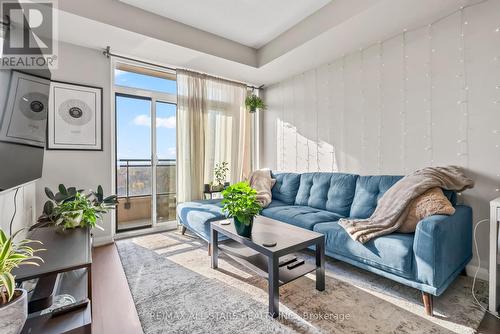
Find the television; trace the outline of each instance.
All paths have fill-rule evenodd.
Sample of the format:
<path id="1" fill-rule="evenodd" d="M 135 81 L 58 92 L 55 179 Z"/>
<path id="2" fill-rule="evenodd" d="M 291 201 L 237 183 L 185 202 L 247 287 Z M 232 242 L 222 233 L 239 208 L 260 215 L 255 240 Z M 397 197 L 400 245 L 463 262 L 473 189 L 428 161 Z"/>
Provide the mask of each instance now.
<path id="1" fill-rule="evenodd" d="M 0 193 L 20 186 L 40 178 L 42 174 L 43 161 L 47 131 L 47 118 L 48 98 L 50 90 L 50 70 L 19 71 L 6 69 L 0 69 Z"/>

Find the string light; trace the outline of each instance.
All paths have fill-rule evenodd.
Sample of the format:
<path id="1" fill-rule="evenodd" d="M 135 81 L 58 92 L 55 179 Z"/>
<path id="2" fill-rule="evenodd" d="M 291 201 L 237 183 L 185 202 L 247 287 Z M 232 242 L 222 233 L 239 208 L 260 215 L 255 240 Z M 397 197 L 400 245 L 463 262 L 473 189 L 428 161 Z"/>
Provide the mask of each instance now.
<path id="1" fill-rule="evenodd" d="M 491 132 L 496 135 L 500 134 L 500 130 L 496 129 Z M 497 62 L 500 60 L 500 56 L 496 56 L 495 58 L 494 56 L 494 61 Z M 496 83 L 495 87 L 496 91 L 500 89 L 500 85 Z M 495 29 L 495 32 L 498 33 L 500 32 L 500 27 L 499 27 Z M 500 145 L 497 143 L 495 146 L 496 150 L 500 148 Z M 495 102 L 494 100 L 494 104 L 500 104 L 500 100 L 496 100 Z M 500 192 L 500 189 L 498 188 L 495 189 L 496 192 Z M 497 177 L 500 177 L 500 173 L 497 173 Z"/>
<path id="2" fill-rule="evenodd" d="M 366 161 L 366 117 L 365 108 L 366 104 L 364 84 L 365 80 L 364 79 L 364 65 L 365 67 L 364 60 L 364 51 L 360 48 L 360 66 L 359 70 L 360 82 L 361 107 L 361 112 L 362 134 L 361 138 L 362 154 L 363 160 Z"/>
<path id="3" fill-rule="evenodd" d="M 384 52 L 383 47 L 383 43 L 379 41 L 379 76 L 378 80 L 379 96 L 379 109 L 378 107 L 379 118 L 377 143 L 378 147 L 377 154 L 377 165 L 378 173 L 382 172 L 381 171 L 382 152 L 382 136 L 383 114 L 384 103 L 383 92 L 383 68 L 385 65 L 383 59 Z"/>
<path id="4" fill-rule="evenodd" d="M 405 175 L 407 171 L 406 164 L 406 134 L 407 136 L 406 127 L 406 112 L 408 108 L 407 91 L 408 88 L 407 85 L 409 79 L 408 76 L 408 66 L 407 61 L 408 57 L 407 52 L 407 29 L 404 29 L 402 37 L 403 73 L 402 94 L 403 104 L 402 102 L 401 119 L 402 138 L 401 147 L 401 160 L 403 168 Z"/>
<path id="5" fill-rule="evenodd" d="M 433 93 L 434 85 L 432 73 L 433 54 L 435 53 L 435 49 L 433 47 L 432 29 L 433 27 L 431 23 L 428 27 L 428 32 L 429 48 L 431 52 L 429 53 L 429 57 L 427 69 L 427 75 L 429 82 L 429 90 L 428 94 L 429 94 L 427 101 L 428 105 L 427 111 L 428 117 L 428 127 L 427 134 L 426 138 L 428 143 L 427 147 L 425 149 L 429 154 L 430 165 L 432 166 L 434 163 L 434 159 L 432 146 L 433 142 L 433 131 L 432 127 L 433 123 L 433 117 L 432 113 L 433 105 L 432 98 L 433 100 Z"/>
<path id="6" fill-rule="evenodd" d="M 459 150 L 458 157 L 464 157 L 463 163 L 467 168 L 469 164 L 469 155 L 468 134 L 469 124 L 468 101 L 469 96 L 468 95 L 467 77 L 466 58 L 465 30 L 465 26 L 468 25 L 468 21 L 465 20 L 465 16 L 464 9 L 460 9 L 460 17 L 461 23 L 460 30 L 460 48 L 459 46 L 460 59 L 459 59 L 462 66 L 461 70 L 462 72 L 460 76 L 462 83 L 461 99 L 459 102 L 460 112 L 463 114 L 462 121 L 463 119 L 461 139 L 457 141 Z"/>
<path id="7" fill-rule="evenodd" d="M 333 115 L 335 114 L 332 101 L 332 91 L 330 85 L 330 80 L 333 80 L 332 75 L 332 64 L 330 63 L 327 68 L 328 68 L 327 73 L 327 84 L 326 88 L 327 94 L 327 110 L 329 111 L 328 115 Z M 332 160 L 332 164 L 331 169 L 333 171 L 337 171 L 336 165 L 336 161 L 335 150 L 336 145 L 332 144 L 334 143 L 333 136 L 329 136 L 332 143 L 331 148 L 331 152 L 330 152 Z"/>
<path id="8" fill-rule="evenodd" d="M 345 152 L 344 140 L 345 110 L 346 93 L 345 86 L 345 55 L 342 56 L 341 67 L 341 82 L 342 98 L 343 104 L 341 110 L 341 143 L 342 151 Z M 346 155 L 344 153 L 343 156 L 344 160 L 343 162 L 344 166 L 343 166 L 345 170 L 348 170 Z"/>
<path id="9" fill-rule="evenodd" d="M 299 155 L 297 154 L 298 142 L 298 131 L 294 131 L 295 135 L 295 168 L 294 172 L 299 172 L 298 169 L 298 157 Z M 296 93 L 296 86 L 295 81 L 297 77 L 298 76 L 296 76 L 292 78 L 292 100 L 293 106 L 297 106 Z"/>
<path id="10" fill-rule="evenodd" d="M 281 96 L 281 100 L 282 118 L 281 116 L 282 122 L 282 132 L 281 159 L 281 169 L 278 169 L 283 171 L 286 170 L 285 165 L 285 129 L 288 129 L 287 124 L 285 124 L 285 89 L 288 82 L 285 82 L 284 85 L 285 86 L 282 90 Z"/>
<path id="11" fill-rule="evenodd" d="M 336 62 L 334 67 L 328 64 L 327 71 L 336 74 L 327 77 L 326 84 L 316 68 L 314 73 L 316 91 L 313 100 L 316 110 L 316 120 L 319 125 L 321 115 L 319 109 L 325 103 L 330 114 L 340 115 L 341 131 L 338 145 L 332 145 L 328 152 L 324 151 L 319 142 L 319 135 L 321 131 L 316 124 L 317 152 L 316 161 L 318 169 L 328 169 L 327 164 L 319 165 L 328 154 L 332 153 L 332 171 L 337 165 L 335 151 L 341 154 L 342 159 L 344 165 L 342 169 L 346 169 L 350 159 L 346 159 L 344 144 L 349 137 L 344 134 L 345 117 L 347 94 L 351 92 L 349 83 L 346 79 L 353 74 L 346 59 L 346 55 L 342 55 L 341 67 L 341 91 L 342 97 L 336 105 L 335 100 L 335 95 L 330 96 L 330 90 L 338 88 L 338 76 L 340 62 Z M 457 110 L 460 123 L 460 133 L 455 144 L 457 148 L 456 155 L 461 158 L 460 162 L 468 167 L 470 159 L 470 132 L 469 93 L 467 69 L 468 53 L 467 45 L 468 27 L 475 22 L 466 19 L 466 6 L 458 11 L 460 18 L 458 57 L 455 61 L 459 63 L 458 72 L 455 76 L 458 90 L 456 97 Z M 425 160 L 434 166 L 435 151 L 433 147 L 434 140 L 435 118 L 434 112 L 438 110 L 436 84 L 440 90 L 444 89 L 433 68 L 436 64 L 436 59 L 441 58 L 446 50 L 436 43 L 434 32 L 436 26 L 433 22 L 427 26 L 428 39 L 429 45 L 425 52 L 429 53 L 423 75 L 428 85 L 423 100 L 421 111 L 427 130 L 422 134 Z M 409 59 L 413 60 L 413 54 L 408 54 L 408 30 L 404 29 L 402 35 L 402 77 L 397 78 L 403 82 L 400 88 L 401 102 L 400 116 L 401 146 L 400 159 L 403 171 L 407 172 L 408 151 L 406 152 L 408 144 L 408 119 L 410 104 L 415 102 L 411 94 L 413 87 L 412 67 Z M 384 130 L 385 103 L 391 90 L 384 90 L 387 84 L 383 81 L 390 72 L 385 72 L 386 65 L 392 69 L 392 64 L 388 63 L 389 48 L 385 49 L 385 41 L 378 41 L 378 48 L 378 81 L 375 85 L 375 99 L 378 92 L 378 107 L 377 160 L 378 172 L 381 172 L 384 165 L 382 146 Z M 372 101 L 370 86 L 365 81 L 365 76 L 370 76 L 371 72 L 366 72 L 370 67 L 368 49 L 360 48 L 359 78 L 360 84 L 359 90 L 361 119 L 362 126 L 361 145 L 363 159 L 365 160 L 373 143 L 369 141 L 371 137 L 365 129 L 370 121 L 369 115 L 366 109 Z M 281 164 L 284 168 L 288 152 L 284 149 L 288 141 L 283 129 L 282 141 Z M 308 150 L 308 170 L 312 167 L 313 161 L 309 155 L 309 150 L 315 150 L 306 142 Z M 489 101 L 496 106 L 500 105 L 500 95 Z M 328 92 L 326 97 L 321 96 L 319 87 L 324 88 Z M 301 164 L 302 157 L 296 157 L 296 171 Z M 500 33 L 500 26 L 489 31 L 491 33 Z M 283 120 L 285 117 L 285 108 L 287 103 L 283 102 L 282 110 Z M 500 91 L 500 82 L 495 82 L 494 89 Z M 331 142 L 338 135 L 329 134 Z M 494 134 L 500 135 L 500 130 L 492 130 Z M 294 91 L 300 88 L 295 81 Z M 493 59 L 500 62 L 500 54 Z M 283 121 L 283 128 L 290 126 Z M 301 141 L 298 137 L 296 148 Z M 500 141 L 495 147 L 500 148 Z M 304 79 L 297 75 L 298 80 Z M 305 151 L 301 144 L 300 150 Z M 439 57 L 435 56 L 439 50 Z M 293 96 L 297 99 L 295 92 Z"/>
<path id="12" fill-rule="evenodd" d="M 317 126 L 318 122 L 318 114 L 319 116 L 318 107 L 318 98 L 317 94 L 318 90 L 317 67 L 314 71 L 314 91 L 312 95 L 313 97 L 313 101 L 315 110 L 316 124 L 315 128 L 316 132 L 316 141 L 314 147 L 315 145 L 316 151 L 316 164 L 315 169 L 314 167 L 312 171 L 310 166 L 308 166 L 309 172 L 313 171 L 322 171 L 320 170 L 319 157 L 319 127 Z M 309 140 L 308 142 L 308 150 L 309 148 Z"/>

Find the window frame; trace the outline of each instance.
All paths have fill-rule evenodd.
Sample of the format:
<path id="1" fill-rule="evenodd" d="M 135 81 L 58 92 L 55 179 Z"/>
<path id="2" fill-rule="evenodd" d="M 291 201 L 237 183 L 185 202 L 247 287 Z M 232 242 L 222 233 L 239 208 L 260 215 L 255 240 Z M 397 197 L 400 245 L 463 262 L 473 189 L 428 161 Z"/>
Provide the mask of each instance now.
<path id="1" fill-rule="evenodd" d="M 143 74 L 147 71 L 159 73 L 165 73 L 165 76 L 176 80 L 176 72 L 172 70 L 168 70 L 130 60 L 124 60 L 113 56 L 111 59 L 111 119 L 111 142 L 111 152 L 112 166 L 111 170 L 112 189 L 116 191 L 117 182 L 116 167 L 117 163 L 116 112 L 116 96 L 127 96 L 133 98 L 146 99 L 151 101 L 151 120 L 156 119 L 156 103 L 159 102 L 177 105 L 177 94 L 165 93 L 165 92 L 141 89 L 119 85 L 115 83 L 115 69 L 119 69 L 120 66 L 128 66 L 128 68 L 144 69 L 146 71 L 138 74 Z M 163 230 L 168 230 L 177 227 L 176 221 L 158 224 L 156 220 L 157 212 L 157 196 L 152 196 L 152 227 L 139 230 L 136 232 Z M 157 164 L 157 149 L 156 132 L 153 128 L 151 132 L 152 158 Z M 113 212 L 112 218 L 113 235 L 117 235 L 118 231 L 117 217 L 116 212 Z M 153 180 L 156 180 L 156 168 L 152 168 L 152 174 Z M 156 182 L 152 182 L 152 188 L 153 194 L 156 194 Z M 128 230 L 120 230 L 120 235 L 128 233 Z"/>

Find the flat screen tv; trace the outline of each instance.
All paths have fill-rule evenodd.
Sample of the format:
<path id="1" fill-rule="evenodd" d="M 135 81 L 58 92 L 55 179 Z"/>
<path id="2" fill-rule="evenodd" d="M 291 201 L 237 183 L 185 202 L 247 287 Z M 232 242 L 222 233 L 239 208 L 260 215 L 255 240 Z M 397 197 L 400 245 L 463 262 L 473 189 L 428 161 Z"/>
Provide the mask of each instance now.
<path id="1" fill-rule="evenodd" d="M 46 139 L 48 98 L 50 89 L 50 70 L 40 70 L 25 72 L 10 70 L 0 70 L 0 193 L 38 179 L 42 176 L 43 157 Z"/>

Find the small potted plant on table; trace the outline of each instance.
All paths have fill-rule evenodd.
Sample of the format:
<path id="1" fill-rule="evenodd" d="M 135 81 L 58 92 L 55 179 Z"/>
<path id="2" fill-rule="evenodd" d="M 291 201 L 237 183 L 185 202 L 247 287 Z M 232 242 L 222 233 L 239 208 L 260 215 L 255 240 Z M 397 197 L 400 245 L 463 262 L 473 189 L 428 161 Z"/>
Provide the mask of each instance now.
<path id="1" fill-rule="evenodd" d="M 215 184 L 212 186 L 214 191 L 221 191 L 223 188 L 229 184 L 227 182 L 226 184 L 227 174 L 229 171 L 228 162 L 223 161 L 225 162 L 218 163 L 215 165 L 214 172 L 215 180 Z"/>
<path id="2" fill-rule="evenodd" d="M 214 181 L 204 185 L 204 192 L 207 193 L 214 192 L 218 192 L 222 191 L 225 187 L 229 186 L 229 182 L 226 182 L 228 171 L 229 173 L 229 166 L 228 162 L 224 161 L 223 162 L 215 164 L 214 170 Z"/>
<path id="3" fill-rule="evenodd" d="M 43 262 L 41 258 L 34 255 L 37 251 L 42 251 L 43 249 L 34 250 L 29 244 L 42 242 L 26 239 L 17 242 L 13 241 L 20 231 L 17 232 L 8 238 L 2 229 L 0 229 L 0 333 L 11 334 L 16 334 L 20 333 L 27 318 L 28 307 L 27 298 L 27 291 L 23 289 L 15 289 L 15 276 L 11 273 L 13 269 L 26 264 L 34 265 L 38 266 L 40 261 Z"/>
<path id="4" fill-rule="evenodd" d="M 45 188 L 45 193 L 49 199 L 45 204 L 43 210 L 43 214 L 38 218 L 37 223 L 32 226 L 31 229 L 48 226 L 55 226 L 57 231 L 63 231 L 80 227 L 98 228 L 102 230 L 104 229 L 97 224 L 102 220 L 103 215 L 116 207 L 117 201 L 117 196 L 115 195 L 104 197 L 103 188 L 99 185 L 96 192 L 92 191 L 85 193 L 84 190 L 78 190 L 74 187 L 67 188 L 62 184 L 58 187 L 59 191 L 55 195 L 49 188 Z"/>
<path id="5" fill-rule="evenodd" d="M 238 234 L 244 237 L 250 237 L 252 229 L 254 217 L 261 212 L 261 206 L 257 200 L 257 192 L 255 189 L 251 188 L 248 182 L 240 182 L 229 186 L 222 192 L 223 198 L 222 202 L 223 206 L 223 211 L 227 213 L 229 217 L 233 217 L 236 230 Z"/>

